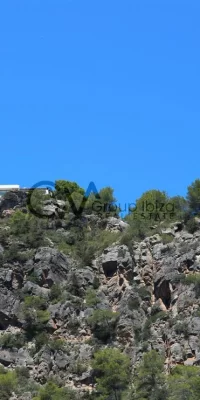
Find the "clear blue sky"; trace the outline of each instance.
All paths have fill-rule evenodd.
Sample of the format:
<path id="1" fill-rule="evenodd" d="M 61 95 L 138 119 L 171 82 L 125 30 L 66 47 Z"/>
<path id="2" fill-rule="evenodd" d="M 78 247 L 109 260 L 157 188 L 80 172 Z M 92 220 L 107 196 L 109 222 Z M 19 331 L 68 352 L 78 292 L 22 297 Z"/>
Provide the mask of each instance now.
<path id="1" fill-rule="evenodd" d="M 200 4 L 198 0 L 26 0 L 1 0 L 0 11 L 0 81 L 1 183 L 18 183 L 23 186 L 32 186 L 36 181 L 62 179 L 74 180 L 86 188 L 90 181 L 94 181 L 98 189 L 108 185 L 114 187 L 116 196 L 121 203 L 134 201 L 146 190 L 154 188 L 167 191 L 170 195 L 185 194 L 187 186 L 200 175 Z"/>

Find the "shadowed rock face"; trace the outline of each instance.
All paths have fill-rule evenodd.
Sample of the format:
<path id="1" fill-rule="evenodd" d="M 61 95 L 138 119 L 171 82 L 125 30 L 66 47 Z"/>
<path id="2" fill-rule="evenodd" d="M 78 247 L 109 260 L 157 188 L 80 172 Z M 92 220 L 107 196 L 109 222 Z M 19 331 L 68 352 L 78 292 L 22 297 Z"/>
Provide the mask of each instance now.
<path id="1" fill-rule="evenodd" d="M 0 330 L 4 330 L 5 329 L 10 325 L 17 326 L 21 325 L 19 316 L 18 314 L 20 305 L 20 301 L 14 296 L 13 297 L 13 293 L 5 288 L 1 290 L 0 297 Z"/>
<path id="2" fill-rule="evenodd" d="M 155 298 L 156 300 L 161 299 L 167 309 L 169 309 L 169 308 L 171 304 L 171 293 L 169 281 L 165 280 L 162 280 L 160 283 L 159 281 L 154 284 L 154 292 Z"/>
<path id="3" fill-rule="evenodd" d="M 196 295 L 195 284 L 185 286 L 179 278 L 183 274 L 195 274 L 200 272 L 200 230 L 193 235 L 186 232 L 181 224 L 177 223 L 166 234 L 172 231 L 174 240 L 168 244 L 163 244 L 162 235 L 157 234 L 138 242 L 133 242 L 131 249 L 117 241 L 105 249 L 101 254 L 95 252 L 90 267 L 79 263 L 71 250 L 77 239 L 76 232 L 80 229 L 92 230 L 96 227 L 102 231 L 127 229 L 119 219 L 110 219 L 102 221 L 97 216 L 89 215 L 83 220 L 60 220 L 58 229 L 56 228 L 57 220 L 48 221 L 48 229 L 44 232 L 47 237 L 50 230 L 54 230 L 53 234 L 59 233 L 60 240 L 69 246 L 69 256 L 58 250 L 60 243 L 52 242 L 44 247 L 32 249 L 22 243 L 20 249 L 29 251 L 28 260 L 19 260 L 2 264 L 0 270 L 0 336 L 9 333 L 15 333 L 16 329 L 25 334 L 26 327 L 21 310 L 25 302 L 23 297 L 37 297 L 44 300 L 48 319 L 42 326 L 42 331 L 48 335 L 48 340 L 52 340 L 51 345 L 42 343 L 41 347 L 35 350 L 35 337 L 30 337 L 20 349 L 6 348 L 0 347 L 0 364 L 10 368 L 26 365 L 35 381 L 44 384 L 51 377 L 66 383 L 72 382 L 81 393 L 86 385 L 92 387 L 94 382 L 90 367 L 92 357 L 96 347 L 104 347 L 105 343 L 97 340 L 91 327 L 89 320 L 95 311 L 106 311 L 117 314 L 116 325 L 108 346 L 119 347 L 129 354 L 133 365 L 140 361 L 143 352 L 152 348 L 163 352 L 166 357 L 166 364 L 172 366 L 178 363 L 188 365 L 200 364 L 199 338 L 200 328 L 200 297 Z M 4 203 L 3 207 L 19 207 L 20 201 L 15 195 Z M 8 250 L 13 238 L 11 234 L 8 241 L 0 244 L 0 251 L 2 255 Z M 65 348 L 55 346 L 55 339 L 63 339 Z M 29 399 L 29 394 L 25 394 L 24 400 Z M 88 289 L 90 289 L 90 298 L 88 303 Z M 36 313 L 33 307 L 32 314 Z M 56 292 L 58 285 L 60 290 Z M 7 222 L 5 217 L 3 223 Z M 17 400 L 22 399 L 16 396 Z"/>
<path id="4" fill-rule="evenodd" d="M 24 192 L 12 192 L 12 191 L 5 194 L 1 200 L 0 198 L 0 213 L 1 213 L 5 210 L 12 209 L 16 207 L 22 207 L 26 206 L 27 198 L 27 194 Z"/>
<path id="5" fill-rule="evenodd" d="M 35 254 L 33 268 L 35 274 L 41 282 L 42 284 L 46 284 L 50 287 L 55 283 L 60 283 L 64 280 L 66 280 L 69 272 L 73 264 L 73 260 L 71 258 L 56 250 L 48 247 L 42 248 Z"/>
<path id="6" fill-rule="evenodd" d="M 112 277 L 116 272 L 117 274 L 117 260 L 108 260 L 110 261 L 105 261 L 103 264 L 103 268 L 105 276 L 108 277 Z"/>
<path id="7" fill-rule="evenodd" d="M 102 255 L 102 268 L 106 277 L 112 277 L 114 274 L 119 273 L 117 274 L 122 273 L 127 279 L 131 280 L 133 276 L 133 261 L 131 257 L 130 253 L 126 245 L 120 245 L 122 246 L 116 245 L 118 246 L 113 246 L 106 249 L 104 251 Z"/>

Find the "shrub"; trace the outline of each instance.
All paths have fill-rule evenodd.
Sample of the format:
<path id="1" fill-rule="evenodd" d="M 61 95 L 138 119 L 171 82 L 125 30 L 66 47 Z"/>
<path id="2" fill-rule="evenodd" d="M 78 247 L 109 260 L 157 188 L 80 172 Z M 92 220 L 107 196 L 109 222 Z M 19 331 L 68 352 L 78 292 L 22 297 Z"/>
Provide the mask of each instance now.
<path id="1" fill-rule="evenodd" d="M 71 368 L 71 372 L 74 374 L 78 374 L 76 375 L 81 376 L 83 373 L 87 371 L 87 367 L 86 363 L 81 362 L 81 361 L 82 360 L 78 359 L 72 364 Z"/>
<path id="2" fill-rule="evenodd" d="M 143 355 L 143 359 L 141 363 L 137 366 L 135 371 L 133 380 L 134 382 L 135 396 L 130 398 L 145 400 L 145 399 L 160 400 L 167 400 L 167 395 L 166 378 L 164 372 L 164 358 L 155 350 L 151 350 L 151 351 Z"/>
<path id="3" fill-rule="evenodd" d="M 186 223 L 186 225 L 185 225 L 188 232 L 192 234 L 198 230 L 199 229 L 199 225 L 197 221 L 196 222 L 195 218 L 193 218 L 189 219 Z"/>
<path id="4" fill-rule="evenodd" d="M 138 293 L 142 300 L 150 300 L 151 298 L 151 294 L 145 287 L 141 287 L 137 289 L 138 291 Z"/>
<path id="5" fill-rule="evenodd" d="M 170 393 L 169 400 L 198 400 L 200 391 L 200 371 L 198 366 L 190 366 L 178 365 L 172 369 L 170 374 L 168 378 L 169 392 Z"/>
<path id="6" fill-rule="evenodd" d="M 167 244 L 172 242 L 174 238 L 173 235 L 169 234 L 162 234 L 161 236 L 163 244 Z"/>
<path id="7" fill-rule="evenodd" d="M 10 262 L 17 261 L 19 256 L 18 253 L 19 253 L 20 247 L 18 243 L 12 243 L 9 247 L 9 248 L 4 251 L 3 256 L 3 261 L 6 262 Z"/>
<path id="8" fill-rule="evenodd" d="M 69 319 L 67 327 L 68 327 L 68 329 L 72 332 L 70 333 L 77 334 L 77 331 L 80 326 L 80 322 L 79 319 L 75 316 L 71 316 Z"/>
<path id="9" fill-rule="evenodd" d="M 1 226 L 0 233 L 0 242 L 4 247 L 7 243 L 7 241 L 9 237 L 9 231 L 6 229 L 2 227 Z"/>
<path id="10" fill-rule="evenodd" d="M 96 307 L 99 302 L 99 300 L 96 294 L 95 290 L 91 289 L 88 289 L 86 292 L 86 305 L 89 307 Z"/>
<path id="11" fill-rule="evenodd" d="M 38 275 L 33 271 L 33 272 L 30 273 L 32 274 L 29 274 L 27 279 L 31 282 L 39 285 L 40 283 L 40 279 Z"/>
<path id="12" fill-rule="evenodd" d="M 58 284 L 54 284 L 51 288 L 49 295 L 50 302 L 54 304 L 58 302 L 62 299 L 62 294 L 63 292 L 61 286 Z"/>
<path id="13" fill-rule="evenodd" d="M 184 320 L 183 322 L 179 321 L 178 321 L 176 325 L 174 327 L 176 333 L 180 335 L 181 334 L 183 334 L 186 339 L 189 337 L 189 329 L 188 325 Z"/>
<path id="14" fill-rule="evenodd" d="M 128 227 L 121 237 L 120 242 L 120 243 L 128 246 L 128 247 L 130 251 L 134 240 L 141 240 L 145 239 L 146 236 L 150 235 L 151 232 L 149 226 L 152 224 L 150 224 L 146 221 L 142 220 L 138 217 L 139 218 L 135 218 L 134 215 L 129 214 L 125 219 L 129 223 L 130 227 Z"/>
<path id="15" fill-rule="evenodd" d="M 100 284 L 100 281 L 98 277 L 96 276 L 95 275 L 93 283 L 93 287 L 95 290 L 99 288 Z"/>
<path id="16" fill-rule="evenodd" d="M 3 348 L 18 348 L 18 349 L 24 346 L 25 342 L 25 336 L 21 333 L 11 334 L 13 333 L 8 333 L 1 336 L 0 337 L 0 346 Z"/>
<path id="17" fill-rule="evenodd" d="M 189 186 L 188 187 L 187 198 L 189 205 L 191 211 L 196 213 L 198 214 L 200 210 L 200 180 L 198 179 L 197 179 Z"/>
<path id="18" fill-rule="evenodd" d="M 30 217 L 28 214 L 24 214 L 24 213 L 20 211 L 16 211 L 10 218 L 10 222 L 11 234 L 18 236 L 24 234 L 28 231 L 29 227 L 29 221 Z"/>
<path id="19" fill-rule="evenodd" d="M 128 356 L 120 352 L 120 350 L 116 348 L 105 348 L 107 349 L 97 351 L 94 355 L 94 360 L 92 361 L 92 365 L 97 385 L 97 391 L 100 395 L 99 399 L 120 399 L 122 393 L 128 385 L 129 379 L 130 360 Z"/>
<path id="20" fill-rule="evenodd" d="M 116 232 L 105 231 L 105 230 L 102 231 L 98 229 L 98 230 L 85 233 L 85 235 L 83 239 L 76 244 L 75 253 L 78 258 L 79 258 L 81 266 L 91 266 L 96 254 L 101 254 L 105 248 L 109 247 L 111 245 L 120 238 L 120 233 Z"/>
<path id="21" fill-rule="evenodd" d="M 22 312 L 24 317 L 26 321 L 26 332 L 28 335 L 34 335 L 39 331 L 43 329 L 45 324 L 47 323 L 50 318 L 50 314 L 49 313 L 47 309 L 46 311 L 47 304 L 45 299 L 41 297 L 37 296 L 24 296 L 24 301 L 22 305 Z"/>
<path id="22" fill-rule="evenodd" d="M 8 372 L 2 368 L 1 367 L 0 374 L 0 390 L 1 400 L 9 400 L 11 396 L 12 392 L 13 392 L 17 385 L 17 380 L 16 373 L 10 371 Z"/>
<path id="23" fill-rule="evenodd" d="M 116 325 L 119 315 L 119 313 L 115 313 L 110 310 L 95 310 L 92 315 L 92 316 L 88 318 L 88 321 L 94 334 L 97 338 L 101 340 L 106 341 L 112 337 L 114 336 L 115 332 Z"/>
<path id="24" fill-rule="evenodd" d="M 77 396 L 75 392 L 71 390 L 66 388 L 62 388 L 53 382 L 49 381 L 45 386 L 40 389 L 38 395 L 32 399 L 35 400 L 76 400 L 77 398 Z"/>
<path id="25" fill-rule="evenodd" d="M 46 227 L 46 223 L 45 221 L 35 217 L 33 215 L 29 214 L 25 214 L 21 211 L 17 211 L 11 216 L 10 220 L 11 234 L 15 236 L 21 240 L 29 246 L 33 248 L 36 248 L 45 244 L 44 234 Z"/>
<path id="26" fill-rule="evenodd" d="M 53 351 L 64 351 L 65 347 L 65 341 L 62 339 L 51 338 L 48 343 L 48 347 Z"/>
<path id="27" fill-rule="evenodd" d="M 194 288 L 196 297 L 199 297 L 200 295 L 200 274 L 196 273 L 197 274 L 190 274 L 182 276 L 181 281 L 183 284 L 188 285 L 194 284 Z"/>
<path id="28" fill-rule="evenodd" d="M 157 312 L 148 318 L 145 323 L 142 330 L 141 336 L 142 340 L 147 341 L 149 339 L 150 335 L 150 331 L 151 325 L 157 321 L 158 319 L 165 320 L 169 318 L 169 316 L 166 312 L 162 311 L 158 312 Z"/>
<path id="29" fill-rule="evenodd" d="M 49 340 L 48 336 L 45 332 L 41 332 L 35 336 L 35 351 L 38 352 L 43 346 L 48 344 L 48 340 Z"/>
<path id="30" fill-rule="evenodd" d="M 27 367 L 16 367 L 15 370 L 17 377 L 17 378 L 22 379 L 27 379 L 31 376 L 30 375 L 29 371 Z"/>
<path id="31" fill-rule="evenodd" d="M 140 306 L 140 301 L 138 297 L 130 297 L 128 301 L 128 306 L 129 310 L 137 310 Z"/>

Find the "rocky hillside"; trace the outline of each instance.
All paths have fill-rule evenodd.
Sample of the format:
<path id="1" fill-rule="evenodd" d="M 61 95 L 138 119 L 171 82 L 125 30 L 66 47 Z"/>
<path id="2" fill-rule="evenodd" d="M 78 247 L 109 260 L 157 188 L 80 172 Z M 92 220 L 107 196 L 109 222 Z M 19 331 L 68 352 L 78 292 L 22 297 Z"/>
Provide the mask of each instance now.
<path id="1" fill-rule="evenodd" d="M 130 376 L 141 362 L 144 353 L 155 350 L 164 356 L 164 370 L 168 375 L 175 365 L 196 366 L 200 365 L 200 225 L 197 217 L 195 233 L 188 233 L 183 220 L 171 221 L 156 228 L 152 225 L 150 234 L 141 240 L 132 239 L 127 242 L 128 223 L 117 217 L 105 215 L 101 216 L 91 212 L 76 218 L 72 213 L 64 211 L 65 202 L 61 199 L 57 204 L 51 199 L 46 199 L 43 211 L 47 218 L 40 218 L 32 215 L 27 208 L 27 198 L 25 194 L 11 193 L 1 200 L 0 239 L 0 375 L 1 399 L 20 400 L 45 399 L 84 399 L 95 398 L 97 383 L 95 370 L 92 363 L 95 353 L 106 348 L 116 348 L 126 355 L 130 361 Z M 54 397 L 42 397 L 42 391 L 50 381 L 56 388 Z M 8 384 L 4 382 L 2 376 L 8 378 Z M 100 397 L 96 398 L 109 399 L 114 397 Z M 66 392 L 61 392 L 62 388 L 66 388 Z"/>

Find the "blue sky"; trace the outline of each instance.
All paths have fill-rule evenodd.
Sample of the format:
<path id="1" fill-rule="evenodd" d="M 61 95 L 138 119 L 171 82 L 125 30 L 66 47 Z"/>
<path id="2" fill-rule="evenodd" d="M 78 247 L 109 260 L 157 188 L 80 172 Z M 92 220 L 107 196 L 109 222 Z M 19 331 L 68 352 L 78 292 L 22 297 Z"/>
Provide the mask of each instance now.
<path id="1" fill-rule="evenodd" d="M 132 202 L 148 189 L 166 190 L 171 195 L 185 195 L 187 186 L 195 179 L 199 177 L 200 141 L 200 28 L 199 20 L 200 10 L 200 0 L 120 0 L 6 0 L 0 4 L 0 81 L 1 184 L 18 183 L 22 186 L 31 186 L 41 180 L 66 179 L 76 181 L 86 189 L 90 181 L 94 181 L 98 189 L 108 185 L 114 187 L 116 196 L 121 203 Z"/>

